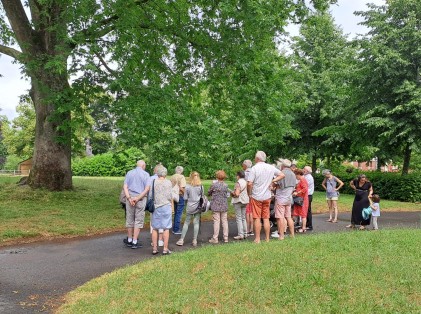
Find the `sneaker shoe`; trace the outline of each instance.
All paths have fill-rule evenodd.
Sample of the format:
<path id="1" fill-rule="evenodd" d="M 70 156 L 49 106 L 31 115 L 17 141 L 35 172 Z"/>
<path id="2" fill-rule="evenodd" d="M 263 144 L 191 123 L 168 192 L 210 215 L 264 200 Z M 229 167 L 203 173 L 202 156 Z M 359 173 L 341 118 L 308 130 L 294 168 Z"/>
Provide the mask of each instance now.
<path id="1" fill-rule="evenodd" d="M 173 232 L 175 231 L 171 232 L 175 235 L 180 235 L 183 233 L 181 231 L 177 231 Z"/>
<path id="2" fill-rule="evenodd" d="M 245 238 L 243 236 L 239 235 L 235 236 L 234 235 L 233 239 L 238 240 L 242 240 Z"/>
<path id="3" fill-rule="evenodd" d="M 181 238 L 180 241 L 179 239 L 176 243 L 177 246 L 183 246 L 184 242 Z"/>
<path id="4" fill-rule="evenodd" d="M 212 237 L 209 241 L 209 243 L 216 244 L 218 243 L 218 240 L 213 238 Z"/>
<path id="5" fill-rule="evenodd" d="M 253 231 L 249 231 L 251 232 L 248 232 L 249 237 L 250 236 L 254 236 L 255 235 Z"/>
<path id="6" fill-rule="evenodd" d="M 137 249 L 141 247 L 141 245 L 139 245 L 139 243 L 134 244 L 134 242 L 131 247 L 131 249 Z"/>
<path id="7" fill-rule="evenodd" d="M 168 250 L 164 251 L 163 250 L 162 255 L 168 255 L 172 253 L 172 251 Z"/>
<path id="8" fill-rule="evenodd" d="M 123 239 L 123 243 L 127 245 L 128 243 L 128 238 L 127 237 Z"/>
<path id="9" fill-rule="evenodd" d="M 127 247 L 132 247 L 133 243 L 134 242 L 130 242 L 126 241 L 126 243 L 125 243 Z"/>
<path id="10" fill-rule="evenodd" d="M 228 243 L 229 242 L 228 238 L 225 238 L 224 241 L 224 243 Z"/>
<path id="11" fill-rule="evenodd" d="M 280 237 L 278 232 L 276 231 L 277 232 L 273 232 L 271 235 L 272 238 L 279 238 Z"/>
<path id="12" fill-rule="evenodd" d="M 158 246 L 161 247 L 164 245 L 164 241 L 163 240 L 159 240 L 158 242 Z"/>

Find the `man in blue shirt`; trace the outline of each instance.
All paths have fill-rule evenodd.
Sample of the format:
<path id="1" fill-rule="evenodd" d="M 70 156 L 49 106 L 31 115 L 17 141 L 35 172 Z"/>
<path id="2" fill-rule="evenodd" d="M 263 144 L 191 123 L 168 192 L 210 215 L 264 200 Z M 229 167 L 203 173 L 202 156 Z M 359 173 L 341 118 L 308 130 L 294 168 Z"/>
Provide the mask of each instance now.
<path id="1" fill-rule="evenodd" d="M 145 216 L 145 208 L 147 199 L 147 195 L 150 188 L 150 175 L 145 171 L 146 165 L 142 159 L 137 162 L 137 167 L 126 174 L 124 185 L 124 191 L 127 199 L 126 202 L 126 226 L 128 233 L 127 246 L 136 249 L 143 246 L 138 241 L 140 229 L 143 228 Z"/>

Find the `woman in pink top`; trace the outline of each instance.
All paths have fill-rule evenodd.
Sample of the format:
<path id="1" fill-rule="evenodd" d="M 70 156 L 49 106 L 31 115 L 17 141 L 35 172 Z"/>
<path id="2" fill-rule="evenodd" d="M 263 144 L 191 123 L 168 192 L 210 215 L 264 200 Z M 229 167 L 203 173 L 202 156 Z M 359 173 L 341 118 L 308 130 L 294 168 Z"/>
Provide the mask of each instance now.
<path id="1" fill-rule="evenodd" d="M 302 221 L 302 227 L 297 231 L 300 233 L 306 232 L 306 227 L 305 229 L 306 224 L 308 209 L 308 185 L 307 181 L 304 177 L 304 172 L 300 169 L 295 169 L 294 172 L 298 181 L 299 181 L 293 194 L 293 196 L 295 196 L 302 197 L 304 201 L 302 206 L 298 205 L 294 203 L 294 209 L 293 213 L 294 217 L 301 217 Z"/>

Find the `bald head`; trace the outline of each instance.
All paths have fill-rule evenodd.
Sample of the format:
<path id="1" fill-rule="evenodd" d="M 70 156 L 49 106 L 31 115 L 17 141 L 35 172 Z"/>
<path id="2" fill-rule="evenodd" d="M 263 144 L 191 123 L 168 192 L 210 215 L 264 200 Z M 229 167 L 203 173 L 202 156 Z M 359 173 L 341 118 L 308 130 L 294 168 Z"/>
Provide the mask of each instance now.
<path id="1" fill-rule="evenodd" d="M 138 160 L 137 163 L 137 167 L 141 167 L 144 171 L 146 167 L 146 164 L 144 160 Z"/>

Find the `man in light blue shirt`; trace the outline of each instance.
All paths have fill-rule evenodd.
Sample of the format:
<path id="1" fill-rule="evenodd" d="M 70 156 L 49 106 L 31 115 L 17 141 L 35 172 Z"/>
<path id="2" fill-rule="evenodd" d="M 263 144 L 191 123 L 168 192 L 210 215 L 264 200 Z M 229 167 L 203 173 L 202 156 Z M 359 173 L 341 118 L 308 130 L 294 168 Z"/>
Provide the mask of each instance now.
<path id="1" fill-rule="evenodd" d="M 124 185 L 124 191 L 127 199 L 126 202 L 126 226 L 128 233 L 127 246 L 136 249 L 143 246 L 138 241 L 140 229 L 143 228 L 145 216 L 145 208 L 147 199 L 147 195 L 150 188 L 150 175 L 145 171 L 146 165 L 142 159 L 137 162 L 137 167 L 126 174 Z"/>

